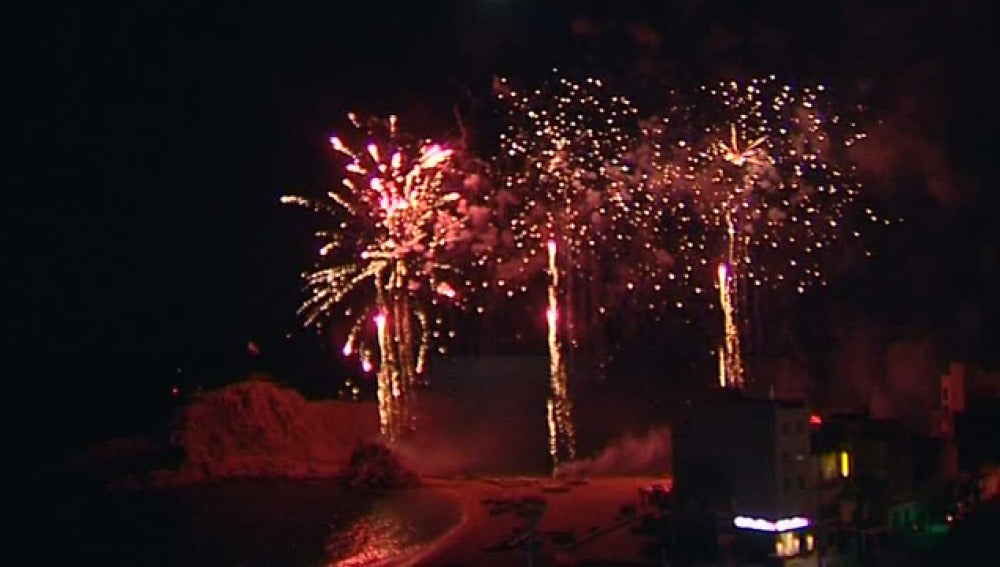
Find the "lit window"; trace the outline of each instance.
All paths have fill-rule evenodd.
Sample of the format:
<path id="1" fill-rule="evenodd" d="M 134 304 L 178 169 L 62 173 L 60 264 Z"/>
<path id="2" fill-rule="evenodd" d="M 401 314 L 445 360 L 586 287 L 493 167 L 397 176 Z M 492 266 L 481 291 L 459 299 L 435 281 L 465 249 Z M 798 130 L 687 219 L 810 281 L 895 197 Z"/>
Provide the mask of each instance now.
<path id="1" fill-rule="evenodd" d="M 838 466 L 837 455 L 833 452 L 828 454 L 824 454 L 821 459 L 821 473 L 822 479 L 828 481 L 834 479 L 838 474 Z"/>
<path id="2" fill-rule="evenodd" d="M 844 478 L 848 478 L 850 475 L 850 460 L 849 453 L 843 450 L 840 454 L 840 475 Z"/>
<path id="3" fill-rule="evenodd" d="M 778 557 L 791 557 L 799 554 L 801 544 L 798 535 L 792 532 L 787 532 L 779 535 L 775 544 L 775 552 Z"/>
<path id="4" fill-rule="evenodd" d="M 806 551 L 808 552 L 813 550 L 814 549 L 815 543 L 814 536 L 811 534 L 807 534 L 806 537 Z"/>

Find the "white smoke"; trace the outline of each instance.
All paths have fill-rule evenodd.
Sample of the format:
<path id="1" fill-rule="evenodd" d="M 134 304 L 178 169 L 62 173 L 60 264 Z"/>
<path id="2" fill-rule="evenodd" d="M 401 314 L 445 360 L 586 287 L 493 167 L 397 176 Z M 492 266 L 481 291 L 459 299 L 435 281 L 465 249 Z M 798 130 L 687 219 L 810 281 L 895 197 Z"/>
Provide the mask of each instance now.
<path id="1" fill-rule="evenodd" d="M 572 476 L 620 475 L 637 474 L 668 473 L 671 469 L 672 455 L 671 430 L 666 425 L 649 430 L 643 435 L 627 434 L 608 445 L 595 458 L 575 461 L 564 466 L 560 472 Z"/>

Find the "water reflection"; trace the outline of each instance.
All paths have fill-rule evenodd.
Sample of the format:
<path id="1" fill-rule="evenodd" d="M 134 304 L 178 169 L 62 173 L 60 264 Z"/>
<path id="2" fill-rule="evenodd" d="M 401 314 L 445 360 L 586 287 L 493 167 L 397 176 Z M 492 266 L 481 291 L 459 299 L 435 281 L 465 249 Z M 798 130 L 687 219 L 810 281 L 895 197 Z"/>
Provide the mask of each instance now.
<path id="1" fill-rule="evenodd" d="M 410 555 L 457 523 L 460 516 L 460 509 L 457 504 L 434 494 L 421 491 L 399 493 L 391 497 L 375 500 L 366 514 L 343 526 L 334 525 L 326 541 L 326 559 L 324 565 L 345 567 L 383 564 Z"/>
<path id="2" fill-rule="evenodd" d="M 232 480 L 188 486 L 130 492 L 107 492 L 101 489 L 83 490 L 70 485 L 54 484 L 37 503 L 38 530 L 60 545 L 44 546 L 34 551 L 41 564 L 148 565 L 182 566 L 186 567 L 240 565 L 246 567 L 260 566 L 372 565 L 409 555 L 459 522 L 461 508 L 435 491 L 422 489 L 385 494 L 373 494 L 343 488 L 323 479 L 310 481 Z"/>
<path id="3" fill-rule="evenodd" d="M 416 549 L 417 544 L 414 540 L 416 529 L 396 511 L 383 506 L 381 510 L 375 510 L 369 515 L 358 520 L 346 530 L 333 533 L 326 543 L 326 550 L 329 560 L 325 563 L 331 566 L 352 567 L 377 564 L 405 554 Z"/>

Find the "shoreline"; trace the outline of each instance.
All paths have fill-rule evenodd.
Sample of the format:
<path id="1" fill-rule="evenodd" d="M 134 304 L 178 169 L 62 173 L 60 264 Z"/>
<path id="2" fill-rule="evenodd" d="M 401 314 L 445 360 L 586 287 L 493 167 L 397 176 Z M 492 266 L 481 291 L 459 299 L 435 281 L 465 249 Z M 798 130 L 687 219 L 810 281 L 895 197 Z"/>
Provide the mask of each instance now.
<path id="1" fill-rule="evenodd" d="M 541 475 L 455 477 L 430 475 L 421 477 L 421 487 L 396 491 L 367 512 L 369 525 L 360 525 L 362 540 L 356 540 L 344 555 L 331 548 L 321 554 L 323 565 L 414 566 L 436 564 L 510 565 L 524 563 L 526 549 L 515 542 L 526 521 L 521 507 L 525 501 L 543 502 L 544 511 L 538 519 L 536 556 L 542 561 L 578 561 L 639 560 L 644 542 L 627 528 L 631 523 L 623 512 L 627 506 L 634 510 L 639 502 L 639 488 L 665 481 L 665 476 L 629 476 L 595 477 L 564 480 Z M 233 491 L 272 494 L 271 500 L 285 492 L 275 505 L 293 510 L 301 502 L 312 502 L 319 494 L 329 510 L 341 510 L 340 496 L 326 475 L 304 478 L 270 475 L 250 475 L 238 477 L 183 478 L 187 481 L 123 487 L 122 495 L 132 493 L 159 498 L 178 490 L 186 498 L 228 518 L 218 495 Z M 306 542 L 300 535 L 316 528 L 304 518 L 301 529 L 279 529 L 279 535 Z M 222 545 L 212 552 L 237 558 L 243 553 L 238 546 Z"/>
<path id="2" fill-rule="evenodd" d="M 497 513 L 493 505 L 502 501 L 509 503 L 531 499 L 545 501 L 545 509 L 536 528 L 540 545 L 535 553 L 540 561 L 623 561 L 627 564 L 641 564 L 649 559 L 642 556 L 645 538 L 627 529 L 635 524 L 636 516 L 622 516 L 623 507 L 639 508 L 639 489 L 653 483 L 662 483 L 665 477 L 597 477 L 575 482 L 565 482 L 546 477 L 522 477 L 486 477 L 470 479 L 445 479 L 428 485 L 461 506 L 462 514 L 460 521 L 440 536 L 414 551 L 373 565 L 401 565 L 409 567 L 418 565 L 439 564 L 499 566 L 523 563 L 525 550 L 521 545 L 505 546 L 517 534 L 513 530 L 524 524 L 524 518 L 515 513 Z M 567 534 L 585 545 L 574 545 L 553 539 Z"/>
<path id="3" fill-rule="evenodd" d="M 402 567 L 413 567 L 441 552 L 447 545 L 458 540 L 469 527 L 471 516 L 475 513 L 474 502 L 470 502 L 469 498 L 459 493 L 450 493 L 445 495 L 460 507 L 461 513 L 459 521 L 440 536 L 422 546 L 413 552 L 397 559 L 402 560 L 398 565 Z M 391 561 L 379 563 L 379 566 L 396 564 Z M 449 489 L 442 487 L 434 488 L 444 493 Z M 452 485 L 452 489 L 457 488 Z"/>
<path id="4" fill-rule="evenodd" d="M 350 547 L 346 556 L 339 553 L 325 556 L 322 565 L 329 566 L 377 567 L 422 564 L 443 545 L 460 535 L 468 524 L 469 510 L 467 503 L 448 487 L 425 477 L 421 486 L 385 494 L 382 504 L 368 513 L 368 518 L 374 522 L 371 526 L 376 531 L 369 531 L 367 536 Z M 429 533 L 420 531 L 436 525 Z"/>

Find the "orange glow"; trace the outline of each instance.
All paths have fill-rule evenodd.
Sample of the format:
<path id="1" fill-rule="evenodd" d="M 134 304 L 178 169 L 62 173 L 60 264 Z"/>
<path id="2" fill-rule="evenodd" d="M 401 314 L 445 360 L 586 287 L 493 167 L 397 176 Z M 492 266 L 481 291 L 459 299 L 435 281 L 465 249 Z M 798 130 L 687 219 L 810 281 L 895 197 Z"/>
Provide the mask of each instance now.
<path id="1" fill-rule="evenodd" d="M 555 473 L 564 459 L 571 460 L 575 459 L 575 433 L 572 421 L 572 406 L 568 391 L 568 380 L 566 366 L 562 356 L 562 343 L 560 330 L 558 325 L 559 313 L 560 280 L 559 267 L 557 263 L 557 246 L 555 240 L 549 240 L 547 244 L 549 280 L 548 289 L 548 306 L 546 313 L 548 328 L 548 344 L 550 363 L 550 396 L 547 402 L 547 418 L 549 430 L 549 448 Z"/>
<path id="2" fill-rule="evenodd" d="M 457 292 L 449 284 L 442 282 L 437 285 L 436 289 L 436 293 L 445 297 L 450 298 L 454 298 L 457 296 Z"/>
<path id="3" fill-rule="evenodd" d="M 722 386 L 739 388 L 743 386 L 743 371 L 739 329 L 737 322 L 736 312 L 737 290 L 731 285 L 736 283 L 737 277 L 730 277 L 728 263 L 723 262 L 718 265 L 717 271 L 720 305 L 724 318 L 724 339 L 720 349 L 720 365 L 719 381 Z M 729 255 L 732 259 L 732 248 Z"/>
<path id="4" fill-rule="evenodd" d="M 452 174 L 461 173 L 455 151 L 444 144 L 399 134 L 397 117 L 362 119 L 350 112 L 351 134 L 328 137 L 332 149 L 346 158 L 341 168 L 341 187 L 326 192 L 323 201 L 284 195 L 280 202 L 331 215 L 337 229 L 317 231 L 321 243 L 318 255 L 325 260 L 314 270 L 303 274 L 310 295 L 299 308 L 307 327 L 343 315 L 354 319 L 341 353 L 345 356 L 360 355 L 364 372 L 377 371 L 380 423 L 383 436 L 390 443 L 407 425 L 406 394 L 424 368 L 430 341 L 454 337 L 453 330 L 436 328 L 450 324 L 442 317 L 429 315 L 441 305 L 438 296 L 461 297 L 461 286 L 472 282 L 458 276 L 461 271 L 454 258 L 455 243 L 463 238 L 469 221 L 462 195 L 456 192 Z"/>

